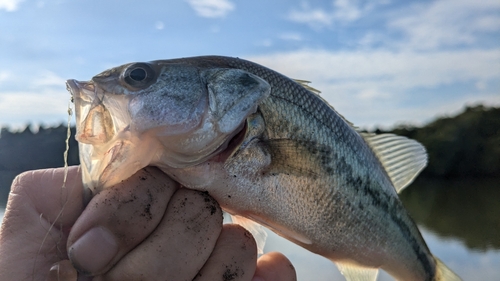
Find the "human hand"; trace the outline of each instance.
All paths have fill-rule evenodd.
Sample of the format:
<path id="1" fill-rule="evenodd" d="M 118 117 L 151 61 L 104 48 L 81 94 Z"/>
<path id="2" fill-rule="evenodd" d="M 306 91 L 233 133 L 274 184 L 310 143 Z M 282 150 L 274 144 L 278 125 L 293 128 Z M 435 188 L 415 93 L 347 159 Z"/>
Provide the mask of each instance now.
<path id="1" fill-rule="evenodd" d="M 0 280 L 77 280 L 76 271 L 68 260 L 67 246 L 72 261 L 79 270 L 95 276 L 92 280 L 155 280 L 159 279 L 190 280 L 195 277 L 199 280 L 230 280 L 252 280 L 296 280 L 295 272 L 289 261 L 282 254 L 274 253 L 265 255 L 256 262 L 255 240 L 240 226 L 221 224 L 222 218 L 219 206 L 206 194 L 181 188 L 157 169 L 149 168 L 142 170 L 123 183 L 97 194 L 85 209 L 83 205 L 81 177 L 77 167 L 70 167 L 66 187 L 61 189 L 64 169 L 53 169 L 28 172 L 15 179 L 0 233 Z M 80 275 L 79 280 L 86 280 Z"/>

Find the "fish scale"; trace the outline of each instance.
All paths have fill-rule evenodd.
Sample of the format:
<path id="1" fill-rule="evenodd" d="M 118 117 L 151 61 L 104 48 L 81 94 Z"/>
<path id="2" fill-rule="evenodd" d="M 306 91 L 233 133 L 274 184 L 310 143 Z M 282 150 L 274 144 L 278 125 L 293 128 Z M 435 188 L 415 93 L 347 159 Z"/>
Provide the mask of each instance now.
<path id="1" fill-rule="evenodd" d="M 389 216 L 393 223 L 399 227 L 404 233 L 406 238 L 416 252 L 419 260 L 429 275 L 434 275 L 434 270 L 430 265 L 430 254 L 425 257 L 421 256 L 419 247 L 423 247 L 425 252 L 429 253 L 421 236 L 418 245 L 413 236 L 408 236 L 408 230 L 404 226 L 413 223 L 398 200 L 391 200 L 370 188 L 371 184 L 363 184 L 356 186 L 353 177 L 362 178 L 354 171 L 376 171 L 376 165 L 368 166 L 367 163 L 376 162 L 372 152 L 367 150 L 361 158 L 355 148 L 361 148 L 370 149 L 365 145 L 359 143 L 361 138 L 345 123 L 341 117 L 337 116 L 330 106 L 325 103 L 316 96 L 291 80 L 271 71 L 267 71 L 248 63 L 234 64 L 228 63 L 227 66 L 245 70 L 257 75 L 267 81 L 271 85 L 271 89 L 281 89 L 271 92 L 271 97 L 264 101 L 259 107 L 266 123 L 267 140 L 280 139 L 295 140 L 303 144 L 308 151 L 313 150 L 322 144 L 327 148 L 335 147 L 339 154 L 324 150 L 319 160 L 326 175 L 337 174 L 344 178 L 342 183 L 324 183 L 325 188 L 316 188 L 315 192 L 325 191 L 326 196 L 321 196 L 326 202 L 324 210 L 330 210 L 329 206 L 334 205 L 345 206 L 345 211 L 335 216 L 324 214 L 325 218 L 323 222 L 331 227 L 337 223 L 342 224 L 342 216 L 347 221 L 356 218 L 351 215 L 346 216 L 345 213 L 358 214 L 366 214 L 373 212 L 370 208 L 380 209 L 383 215 L 389 214 L 389 207 L 381 202 L 392 202 L 391 207 L 403 212 L 406 223 L 401 223 L 401 219 L 397 220 Z M 364 206 L 361 211 L 352 204 L 358 196 L 351 200 L 342 196 L 335 197 L 329 190 L 335 190 L 336 188 L 365 190 L 371 200 L 359 203 Z M 330 236 L 322 237 L 322 240 L 331 241 L 339 237 L 335 232 Z M 292 129 L 293 125 L 302 128 L 304 133 L 298 134 Z M 363 223 L 358 223 L 359 233 L 365 233 L 366 229 L 362 227 Z M 315 138 L 320 144 L 311 142 L 310 133 L 315 133 Z M 310 189 L 295 197 L 301 198 L 305 195 L 310 196 Z M 353 155 L 357 158 L 346 160 L 348 155 Z M 333 163 L 338 163 L 337 168 L 329 167 Z M 310 128 L 316 128 L 314 132 L 310 132 Z M 385 186 L 390 186 L 387 179 Z M 273 124 L 281 124 L 275 128 Z M 315 204 L 323 200 L 315 200 Z M 346 227 L 336 227 L 341 230 Z M 414 226 L 413 232 L 418 232 Z M 316 159 L 305 163 L 315 162 Z M 310 233 L 310 237 L 317 234 Z M 388 222 L 384 225 L 393 225 Z M 335 157 L 339 160 L 331 160 Z M 355 229 L 356 225 L 350 228 Z M 222 62 L 222 67 L 226 66 Z M 362 160 L 357 163 L 357 159 Z M 353 168 L 354 164 L 358 168 Z M 294 209 L 294 205 L 289 209 Z"/>
<path id="2" fill-rule="evenodd" d="M 375 280 L 379 267 L 400 280 L 461 280 L 430 253 L 418 229 L 399 200 L 397 192 L 409 184 L 425 165 L 427 160 L 424 148 L 415 141 L 392 135 L 372 135 L 359 132 L 308 86 L 262 66 L 242 59 L 216 56 L 208 56 L 127 64 L 102 73 L 89 82 L 67 81 L 75 101 L 75 107 L 88 108 L 77 113 L 77 125 L 94 111 L 84 101 L 104 94 L 99 110 L 110 112 L 112 121 L 117 135 L 107 143 L 94 143 L 81 132 L 81 158 L 86 159 L 99 159 L 94 166 L 84 167 L 84 185 L 95 192 L 110 185 L 147 165 L 157 166 L 186 187 L 209 192 L 225 210 L 232 214 L 264 225 L 284 237 L 335 262 L 348 280 Z M 142 123 L 138 124 L 134 112 L 122 113 L 127 106 L 127 98 L 131 99 L 137 112 L 144 108 L 158 108 L 172 116 L 181 116 L 185 119 L 140 115 Z M 167 99 L 175 97 L 176 106 L 162 101 Z M 183 133 L 169 135 L 172 127 Z M 201 148 L 195 144 L 201 141 L 208 146 Z M 132 86 L 126 79 L 137 79 Z M 130 116 L 130 120 L 124 120 L 117 116 Z M 122 102 L 121 107 L 115 106 L 115 100 Z M 143 77 L 140 68 L 148 68 Z M 186 112 L 197 112 L 191 118 Z M 120 148 L 114 148 L 115 142 L 120 142 Z M 217 128 L 232 129 L 218 132 Z M 121 127 L 116 124 L 133 124 Z M 136 76 L 129 76 L 133 69 Z M 252 224 L 241 219 L 243 224 Z"/>

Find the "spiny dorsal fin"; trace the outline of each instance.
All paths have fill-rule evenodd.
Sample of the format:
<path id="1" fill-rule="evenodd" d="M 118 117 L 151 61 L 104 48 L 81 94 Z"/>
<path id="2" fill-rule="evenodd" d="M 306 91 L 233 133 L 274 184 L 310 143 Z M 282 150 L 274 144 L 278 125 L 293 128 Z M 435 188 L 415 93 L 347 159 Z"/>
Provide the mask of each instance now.
<path id="1" fill-rule="evenodd" d="M 308 90 L 314 93 L 319 94 L 322 92 L 318 90 L 310 86 L 309 87 L 309 83 L 311 83 L 311 81 L 298 79 L 294 79 L 292 80 L 301 85 Z"/>
<path id="2" fill-rule="evenodd" d="M 295 79 L 291 79 L 295 82 L 299 84 L 314 94 L 332 109 L 338 116 L 356 131 L 360 131 L 358 127 L 354 126 L 354 124 L 347 120 L 345 117 L 335 110 L 331 104 L 318 94 L 322 92 L 308 85 L 311 82 L 307 80 Z"/>
<path id="3" fill-rule="evenodd" d="M 375 281 L 377 277 L 378 273 L 378 269 L 374 268 L 367 268 L 356 266 L 346 263 L 340 263 L 336 262 L 336 264 L 339 270 L 346 279 L 348 281 Z"/>
<path id="4" fill-rule="evenodd" d="M 321 99 L 333 109 L 347 124 L 360 133 L 379 159 L 385 169 L 398 193 L 412 182 L 427 164 L 427 154 L 424 147 L 421 144 L 414 140 L 392 134 L 382 134 L 378 135 L 360 132 L 359 128 L 355 126 L 334 109 L 326 100 L 319 96 L 320 91 L 309 86 L 310 81 L 298 79 L 292 79 L 314 94 Z"/>
<path id="5" fill-rule="evenodd" d="M 385 169 L 398 193 L 412 182 L 415 178 L 423 169 L 427 163 L 427 154 L 425 149 L 422 144 L 414 140 L 392 134 L 382 134 L 378 135 L 365 133 L 360 133 L 378 158 Z"/>

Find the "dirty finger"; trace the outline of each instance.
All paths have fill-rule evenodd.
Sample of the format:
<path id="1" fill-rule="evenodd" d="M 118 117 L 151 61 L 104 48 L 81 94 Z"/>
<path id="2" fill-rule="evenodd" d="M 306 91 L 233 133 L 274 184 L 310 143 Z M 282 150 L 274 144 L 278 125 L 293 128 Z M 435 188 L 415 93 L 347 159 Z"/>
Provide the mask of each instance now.
<path id="1" fill-rule="evenodd" d="M 256 242 L 251 234 L 241 226 L 234 224 L 225 224 L 214 249 L 209 259 L 200 271 L 194 280 L 196 281 L 225 280 L 242 281 L 251 280 L 256 268 L 257 252 Z"/>
<path id="2" fill-rule="evenodd" d="M 79 272 L 85 275 L 94 275 L 101 274 L 107 271 L 125 255 L 144 240 L 157 227 L 163 216 L 169 200 L 179 185 L 155 167 L 148 167 L 139 171 L 128 179 L 97 194 L 89 203 L 71 230 L 67 244 L 69 257 Z"/>
<path id="3" fill-rule="evenodd" d="M 105 275 L 95 280 L 166 280 L 192 280 L 206 262 L 213 250 L 222 228 L 222 212 L 217 202 L 206 193 L 184 189 L 179 189 L 172 197 L 162 221 L 151 235 L 125 257 Z"/>

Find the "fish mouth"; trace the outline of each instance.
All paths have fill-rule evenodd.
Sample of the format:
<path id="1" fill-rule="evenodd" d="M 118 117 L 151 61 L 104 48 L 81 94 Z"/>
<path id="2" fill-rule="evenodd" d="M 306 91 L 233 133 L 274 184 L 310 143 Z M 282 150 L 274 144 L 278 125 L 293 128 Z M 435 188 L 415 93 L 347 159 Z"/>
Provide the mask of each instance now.
<path id="1" fill-rule="evenodd" d="M 67 90 L 71 93 L 75 108 L 76 126 L 76 139 L 79 143 L 79 154 L 82 171 L 82 180 L 85 188 L 90 190 L 93 195 L 106 188 L 116 184 L 132 175 L 149 164 L 158 146 L 154 138 L 144 138 L 139 133 L 130 130 L 130 116 L 126 114 L 117 114 L 118 111 L 123 113 L 123 108 L 126 108 L 129 101 L 124 95 L 116 96 L 105 92 L 91 81 L 66 80 Z"/>
<path id="2" fill-rule="evenodd" d="M 104 116 L 107 110 L 102 103 L 102 99 L 97 98 L 97 92 L 94 84 L 90 81 L 79 81 L 71 79 L 66 81 L 67 90 L 70 92 L 75 109 L 76 125 L 76 133 L 75 138 L 79 144 L 79 150 L 80 162 L 82 169 L 82 179 L 85 187 L 90 190 L 95 194 L 101 186 L 105 186 L 105 181 L 101 180 L 101 175 L 106 169 L 112 161 L 116 159 L 118 148 L 123 145 L 110 143 L 110 140 L 115 133 L 109 130 L 111 126 Z M 99 153 L 103 158 L 96 157 Z"/>

